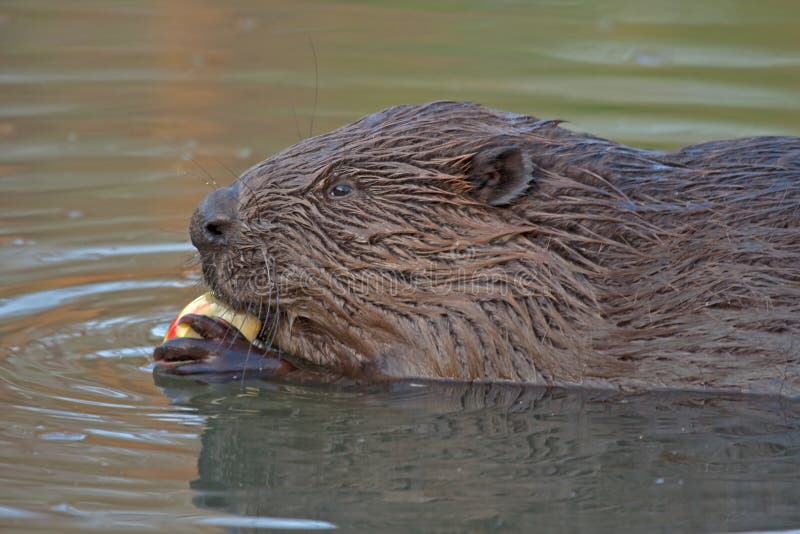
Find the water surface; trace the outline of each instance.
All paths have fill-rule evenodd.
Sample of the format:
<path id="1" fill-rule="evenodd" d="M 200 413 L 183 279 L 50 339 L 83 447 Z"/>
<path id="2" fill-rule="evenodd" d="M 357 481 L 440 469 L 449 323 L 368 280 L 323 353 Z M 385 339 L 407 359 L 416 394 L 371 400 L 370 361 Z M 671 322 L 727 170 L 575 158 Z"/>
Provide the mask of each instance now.
<path id="1" fill-rule="evenodd" d="M 347 531 L 731 531 L 800 529 L 800 406 L 784 399 L 653 394 L 630 397 L 594 392 L 524 390 L 511 387 L 399 384 L 391 388 L 300 387 L 258 382 L 207 385 L 190 380 L 154 380 L 148 357 L 175 311 L 202 290 L 186 232 L 190 212 L 206 193 L 282 147 L 389 105 L 440 99 L 470 100 L 515 112 L 569 120 L 572 127 L 642 147 L 667 149 L 712 138 L 767 134 L 800 134 L 800 8 L 794 0 L 701 2 L 605 1 L 464 2 L 270 1 L 5 1 L 0 6 L 0 401 L 0 528 L 16 531 L 101 532 L 163 530 L 178 532 L 337 528 Z"/>

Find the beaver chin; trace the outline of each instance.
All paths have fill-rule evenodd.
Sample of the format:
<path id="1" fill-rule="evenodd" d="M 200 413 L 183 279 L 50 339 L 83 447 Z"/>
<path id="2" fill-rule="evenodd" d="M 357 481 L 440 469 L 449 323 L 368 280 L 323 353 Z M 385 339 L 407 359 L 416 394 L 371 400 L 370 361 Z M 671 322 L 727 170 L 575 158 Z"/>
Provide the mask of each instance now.
<path id="1" fill-rule="evenodd" d="M 262 319 L 258 304 L 253 301 L 253 294 L 245 288 L 239 288 L 232 284 L 233 280 L 223 274 L 228 270 L 220 267 L 225 265 L 224 259 L 216 257 L 205 257 L 201 256 L 201 265 L 203 279 L 203 283 L 216 298 L 235 311 L 241 313 L 249 313 L 257 316 Z"/>

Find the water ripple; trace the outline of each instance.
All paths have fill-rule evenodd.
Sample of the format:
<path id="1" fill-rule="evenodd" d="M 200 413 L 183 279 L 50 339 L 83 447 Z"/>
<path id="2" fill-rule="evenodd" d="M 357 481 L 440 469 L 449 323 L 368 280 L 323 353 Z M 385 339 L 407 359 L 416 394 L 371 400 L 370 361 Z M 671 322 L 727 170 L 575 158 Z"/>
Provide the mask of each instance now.
<path id="1" fill-rule="evenodd" d="M 87 284 L 48 290 L 16 296 L 0 301 L 0 318 L 17 318 L 55 308 L 80 299 L 92 294 L 99 294 L 123 291 L 139 291 L 151 289 L 176 288 L 182 288 L 193 284 L 184 281 L 176 280 L 140 280 L 136 281 L 118 281 Z"/>

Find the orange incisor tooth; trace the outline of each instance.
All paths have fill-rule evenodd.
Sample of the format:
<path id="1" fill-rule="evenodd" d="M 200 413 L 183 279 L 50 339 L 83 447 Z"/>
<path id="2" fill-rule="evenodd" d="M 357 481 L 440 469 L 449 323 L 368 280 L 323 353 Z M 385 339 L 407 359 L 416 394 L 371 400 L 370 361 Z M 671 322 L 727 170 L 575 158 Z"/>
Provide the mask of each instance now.
<path id="1" fill-rule="evenodd" d="M 175 318 L 170 324 L 163 341 L 167 341 L 171 339 L 184 337 L 193 338 L 202 337 L 186 324 L 178 324 L 179 319 L 187 314 L 194 314 L 220 318 L 236 328 L 251 342 L 255 339 L 261 328 L 261 321 L 256 317 L 250 314 L 236 312 L 217 299 L 210 293 L 205 293 L 188 304 Z"/>

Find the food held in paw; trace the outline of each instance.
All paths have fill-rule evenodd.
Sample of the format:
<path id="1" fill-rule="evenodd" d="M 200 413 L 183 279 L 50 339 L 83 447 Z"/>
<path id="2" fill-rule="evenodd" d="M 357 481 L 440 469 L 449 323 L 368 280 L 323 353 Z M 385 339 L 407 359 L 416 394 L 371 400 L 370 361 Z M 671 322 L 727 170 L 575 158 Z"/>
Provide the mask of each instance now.
<path id="1" fill-rule="evenodd" d="M 195 314 L 222 319 L 240 331 L 245 338 L 251 342 L 255 339 L 261 328 L 261 321 L 256 317 L 250 314 L 237 312 L 220 301 L 210 293 L 205 293 L 188 304 L 175 318 L 170 324 L 163 341 L 167 341 L 176 338 L 200 338 L 201 336 L 186 324 L 179 324 L 180 319 L 187 314 Z"/>

